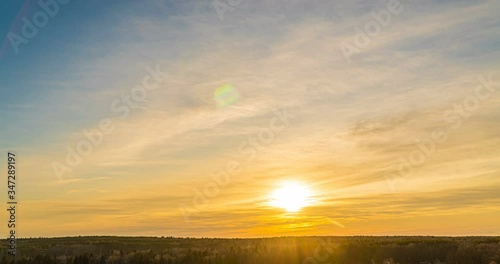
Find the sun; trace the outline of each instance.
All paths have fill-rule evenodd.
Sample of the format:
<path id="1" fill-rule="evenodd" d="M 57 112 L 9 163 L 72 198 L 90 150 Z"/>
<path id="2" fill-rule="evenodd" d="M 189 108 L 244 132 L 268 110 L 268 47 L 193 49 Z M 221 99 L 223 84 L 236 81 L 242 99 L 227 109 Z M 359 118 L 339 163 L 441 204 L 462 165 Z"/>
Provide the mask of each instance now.
<path id="1" fill-rule="evenodd" d="M 285 182 L 280 188 L 276 190 L 272 193 L 270 201 L 270 205 L 276 207 L 284 209 L 288 212 L 297 212 L 302 208 L 310 204 L 310 198 L 312 193 L 308 187 L 300 183 L 296 182 Z"/>

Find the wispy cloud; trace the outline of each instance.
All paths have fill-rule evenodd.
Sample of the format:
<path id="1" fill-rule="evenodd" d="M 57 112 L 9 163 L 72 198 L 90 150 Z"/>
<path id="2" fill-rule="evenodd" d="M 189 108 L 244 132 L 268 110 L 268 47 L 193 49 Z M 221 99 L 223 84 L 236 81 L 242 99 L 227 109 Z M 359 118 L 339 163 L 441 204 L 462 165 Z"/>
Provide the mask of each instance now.
<path id="1" fill-rule="evenodd" d="M 93 40 L 82 46 L 65 48 L 36 67 L 42 69 L 60 61 L 64 72 L 51 72 L 27 82 L 22 80 L 37 70 L 20 62 L 13 66 L 26 77 L 7 78 L 2 82 L 10 93 L 20 84 L 26 84 L 30 92 L 17 101 L 2 100 L 0 120 L 10 124 L 2 134 L 0 149 L 16 149 L 21 156 L 25 198 L 21 212 L 26 235 L 129 234 L 162 234 L 192 236 L 255 236 L 301 234 L 336 234 L 433 232 L 455 234 L 454 227 L 466 227 L 480 234 L 482 224 L 490 231 L 499 232 L 484 215 L 498 216 L 498 141 L 499 98 L 497 94 L 486 100 L 460 128 L 449 133 L 446 141 L 394 191 L 388 187 L 384 175 L 394 171 L 396 161 L 414 148 L 416 140 L 424 140 L 435 128 L 446 124 L 442 113 L 474 92 L 478 76 L 493 73 L 493 80 L 499 81 L 498 55 L 499 26 L 497 1 L 425 1 L 421 3 L 402 1 L 403 11 L 348 64 L 339 48 L 340 43 L 353 41 L 357 30 L 373 18 L 370 12 L 384 9 L 387 3 L 360 1 L 246 1 L 220 21 L 210 2 L 154 1 L 140 4 L 127 2 L 99 19 L 104 25 L 88 24 L 83 30 Z M 164 82 L 149 94 L 144 108 L 138 108 L 125 120 L 116 122 L 114 131 L 61 182 L 50 167 L 52 161 L 65 159 L 67 145 L 76 145 L 83 137 L 80 131 L 98 126 L 100 119 L 117 117 L 110 107 L 111 102 L 142 82 L 145 65 L 161 65 Z M 293 122 L 256 156 L 210 203 L 206 210 L 193 215 L 191 223 L 185 224 L 177 206 L 192 200 L 193 188 L 204 186 L 213 171 L 221 170 L 229 160 L 247 158 L 239 151 L 240 143 L 268 124 L 274 110 L 293 105 L 297 110 Z M 319 202 L 293 217 L 265 205 L 269 195 L 280 182 L 289 179 L 302 180 L 312 187 Z M 214 91 L 229 83 L 239 93 L 239 100 L 224 108 L 217 107 Z M 468 214 L 478 214 L 472 223 L 467 217 L 440 231 L 424 220 Z M 328 219 L 334 219 L 346 227 L 341 229 Z"/>

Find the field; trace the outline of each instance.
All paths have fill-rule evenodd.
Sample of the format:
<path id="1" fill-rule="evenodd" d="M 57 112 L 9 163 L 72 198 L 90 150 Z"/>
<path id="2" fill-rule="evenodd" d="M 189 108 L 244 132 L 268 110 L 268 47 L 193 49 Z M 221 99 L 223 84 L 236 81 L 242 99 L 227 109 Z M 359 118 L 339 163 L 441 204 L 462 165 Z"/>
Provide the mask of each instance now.
<path id="1" fill-rule="evenodd" d="M 294 237 L 241 239 L 150 237 L 106 237 L 25 238 L 17 240 L 17 263 L 123 263 L 248 263 L 305 264 L 324 263 L 353 264 L 362 263 L 366 264 L 413 263 L 435 263 L 492 264 L 500 263 L 500 237 L 373 237 L 369 236 L 351 237 Z M 7 254 L 7 248 L 4 244 L 0 254 L 1 263 L 14 263 L 13 258 Z"/>

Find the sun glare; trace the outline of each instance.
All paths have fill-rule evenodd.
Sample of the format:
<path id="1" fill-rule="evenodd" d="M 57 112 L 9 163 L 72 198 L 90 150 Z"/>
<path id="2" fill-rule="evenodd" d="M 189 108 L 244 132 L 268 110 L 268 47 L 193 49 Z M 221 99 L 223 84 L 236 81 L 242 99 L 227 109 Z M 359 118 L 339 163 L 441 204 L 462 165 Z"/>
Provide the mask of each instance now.
<path id="1" fill-rule="evenodd" d="M 302 184 L 295 182 L 287 182 L 281 187 L 273 192 L 271 196 L 270 203 L 272 206 L 284 209 L 289 212 L 297 212 L 302 208 L 310 203 L 311 191 L 307 187 Z"/>

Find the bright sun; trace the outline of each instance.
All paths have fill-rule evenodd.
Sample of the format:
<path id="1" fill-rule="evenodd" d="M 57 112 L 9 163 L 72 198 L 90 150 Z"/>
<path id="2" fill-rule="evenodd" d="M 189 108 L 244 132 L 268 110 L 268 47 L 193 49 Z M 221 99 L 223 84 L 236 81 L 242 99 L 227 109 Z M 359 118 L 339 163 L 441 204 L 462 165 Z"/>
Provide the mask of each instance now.
<path id="1" fill-rule="evenodd" d="M 280 208 L 284 209 L 289 212 L 297 212 L 302 208 L 310 203 L 311 190 L 305 186 L 299 183 L 295 182 L 287 182 L 280 188 L 276 190 L 272 193 L 270 201 L 270 205 Z"/>

